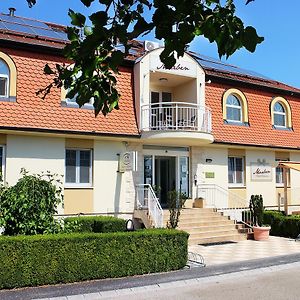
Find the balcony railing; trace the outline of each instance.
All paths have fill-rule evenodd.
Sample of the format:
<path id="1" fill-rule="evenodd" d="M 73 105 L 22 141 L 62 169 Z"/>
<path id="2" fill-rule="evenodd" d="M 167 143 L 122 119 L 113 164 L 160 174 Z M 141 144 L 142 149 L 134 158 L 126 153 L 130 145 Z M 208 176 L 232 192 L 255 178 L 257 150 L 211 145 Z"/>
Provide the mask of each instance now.
<path id="1" fill-rule="evenodd" d="M 196 104 L 183 102 L 164 102 L 162 103 L 155 103 L 147 105 L 142 105 L 142 119 L 141 117 L 142 130 L 148 131 L 157 130 L 169 130 L 190 131 L 194 131 L 207 133 L 211 133 L 211 112 L 208 107 L 202 106 Z"/>

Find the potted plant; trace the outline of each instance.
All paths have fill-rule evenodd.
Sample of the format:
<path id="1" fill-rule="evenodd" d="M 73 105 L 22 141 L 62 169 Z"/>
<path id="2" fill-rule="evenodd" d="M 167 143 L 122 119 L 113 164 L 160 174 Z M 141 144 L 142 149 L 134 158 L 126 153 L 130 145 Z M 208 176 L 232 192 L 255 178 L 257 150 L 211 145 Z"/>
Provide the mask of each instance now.
<path id="1" fill-rule="evenodd" d="M 249 207 L 252 215 L 254 238 L 257 241 L 266 240 L 269 238 L 269 234 L 271 227 L 268 225 L 263 225 L 263 215 L 264 211 L 263 200 L 262 195 L 251 195 L 250 203 Z"/>

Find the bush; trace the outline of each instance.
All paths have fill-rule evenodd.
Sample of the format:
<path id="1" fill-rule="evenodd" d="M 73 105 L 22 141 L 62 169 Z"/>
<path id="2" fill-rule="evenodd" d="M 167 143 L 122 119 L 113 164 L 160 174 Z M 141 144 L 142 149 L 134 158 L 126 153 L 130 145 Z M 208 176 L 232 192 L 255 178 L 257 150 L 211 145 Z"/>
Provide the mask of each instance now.
<path id="1" fill-rule="evenodd" d="M 69 217 L 64 220 L 66 225 L 69 224 L 77 224 L 77 229 L 76 227 L 75 232 L 91 232 L 98 233 L 103 232 L 101 233 L 110 232 L 121 232 L 126 230 L 126 222 L 124 219 L 120 219 L 115 217 L 107 216 L 81 216 L 79 217 Z"/>
<path id="2" fill-rule="evenodd" d="M 0 288 L 10 288 L 72 282 L 95 279 L 119 277 L 156 272 L 162 272 L 179 269 L 185 266 L 187 259 L 187 250 L 188 234 L 182 231 L 163 229 L 151 229 L 132 232 L 104 233 L 80 233 L 30 236 L 0 237 Z"/>
<path id="3" fill-rule="evenodd" d="M 270 234 L 276 236 L 295 238 L 297 237 L 300 232 L 300 218 L 296 216 L 286 216 L 282 213 L 277 211 L 265 211 L 264 214 L 264 224 L 268 224 L 272 227 L 271 228 Z"/>
<path id="4" fill-rule="evenodd" d="M 27 235 L 60 232 L 59 231 L 63 230 L 62 223 L 54 219 L 54 216 L 57 212 L 57 207 L 62 201 L 62 194 L 61 196 L 62 187 L 61 183 L 57 175 L 53 175 L 48 172 L 48 173 L 40 175 L 30 175 L 23 169 L 21 172 L 22 176 L 14 186 L 8 187 L 1 185 L 0 202 L 0 226 L 4 226 L 4 235 L 14 235 L 23 234 Z"/>

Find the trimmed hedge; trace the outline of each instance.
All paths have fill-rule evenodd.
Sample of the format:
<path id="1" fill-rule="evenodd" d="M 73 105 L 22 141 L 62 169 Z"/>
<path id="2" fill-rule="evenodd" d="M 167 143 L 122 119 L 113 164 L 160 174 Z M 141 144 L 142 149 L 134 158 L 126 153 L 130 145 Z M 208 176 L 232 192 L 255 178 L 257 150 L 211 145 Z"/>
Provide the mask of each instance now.
<path id="1" fill-rule="evenodd" d="M 79 225 L 75 232 L 91 232 L 98 233 L 103 232 L 101 233 L 110 232 L 121 232 L 126 230 L 126 220 L 114 217 L 108 216 L 82 216 L 78 217 L 69 217 L 64 219 L 65 223 L 71 223 L 75 222 Z"/>
<path id="2" fill-rule="evenodd" d="M 120 277 L 157 272 L 164 272 L 179 269 L 185 266 L 187 259 L 188 234 L 182 231 L 163 229 L 150 229 L 131 232 L 105 233 L 80 233 L 49 235 L 23 236 L 8 237 L 6 236 L 0 237 L 0 288 L 10 288 L 72 282 L 95 279 Z"/>
<path id="3" fill-rule="evenodd" d="M 264 219 L 263 223 L 271 226 L 271 229 L 270 234 L 276 236 L 295 238 L 300 234 L 300 220 L 299 216 L 286 216 L 282 213 L 277 211 L 265 211 L 264 214 Z"/>

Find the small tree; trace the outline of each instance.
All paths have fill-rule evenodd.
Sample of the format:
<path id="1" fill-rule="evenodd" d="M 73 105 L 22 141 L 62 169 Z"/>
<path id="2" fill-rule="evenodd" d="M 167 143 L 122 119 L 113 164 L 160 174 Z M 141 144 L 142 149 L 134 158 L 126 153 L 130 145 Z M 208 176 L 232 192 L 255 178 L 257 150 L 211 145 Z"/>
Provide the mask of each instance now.
<path id="1" fill-rule="evenodd" d="M 183 206 L 187 198 L 186 194 L 173 190 L 168 192 L 167 198 L 167 202 L 170 214 L 169 220 L 167 224 L 167 228 L 175 229 L 178 225 L 180 214 Z"/>
<path id="2" fill-rule="evenodd" d="M 252 215 L 252 220 L 254 225 L 257 226 L 262 226 L 263 222 L 263 211 L 264 213 L 263 199 L 262 195 L 251 195 L 250 203 L 249 207 Z"/>
<path id="3" fill-rule="evenodd" d="M 16 235 L 21 234 L 28 235 L 50 233 L 54 233 L 63 230 L 63 224 L 57 220 L 54 219 L 54 216 L 57 212 L 57 207 L 63 201 L 62 192 L 62 185 L 58 175 L 53 175 L 49 172 L 41 175 L 30 175 L 23 169 L 21 172 L 22 176 L 14 186 L 8 187 L 4 185 L 2 186 L 0 196 L 0 226 L 4 227 L 4 234 L 9 235 Z"/>

